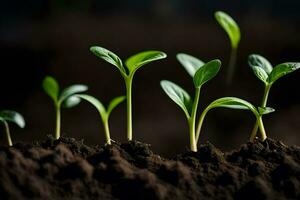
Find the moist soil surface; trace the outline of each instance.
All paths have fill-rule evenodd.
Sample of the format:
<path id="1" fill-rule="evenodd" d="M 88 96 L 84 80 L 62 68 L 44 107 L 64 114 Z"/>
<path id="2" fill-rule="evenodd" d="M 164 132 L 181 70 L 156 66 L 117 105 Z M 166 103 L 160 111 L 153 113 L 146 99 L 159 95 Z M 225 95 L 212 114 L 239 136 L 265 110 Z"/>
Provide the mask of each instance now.
<path id="1" fill-rule="evenodd" d="M 238 149 L 230 152 L 223 152 L 209 143 L 200 145 L 198 153 L 187 151 L 171 159 L 163 158 L 151 151 L 150 145 L 136 141 L 128 143 L 115 143 L 109 146 L 89 146 L 73 138 L 62 137 L 59 141 L 49 137 L 45 140 L 32 144 L 18 143 L 11 147 L 0 147 L 0 199 L 131 199 L 181 199 L 249 199 L 253 200 L 268 199 L 300 199 L 300 148 L 296 146 L 286 146 L 282 142 L 269 139 L 263 142 L 258 141 L 244 144 Z"/>

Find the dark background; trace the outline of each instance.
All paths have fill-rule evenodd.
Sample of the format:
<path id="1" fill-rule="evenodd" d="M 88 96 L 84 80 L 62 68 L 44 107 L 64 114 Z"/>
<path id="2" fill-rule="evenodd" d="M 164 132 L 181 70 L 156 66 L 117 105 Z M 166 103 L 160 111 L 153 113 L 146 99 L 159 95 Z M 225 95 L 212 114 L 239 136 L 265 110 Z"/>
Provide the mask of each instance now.
<path id="1" fill-rule="evenodd" d="M 46 96 L 41 88 L 42 79 L 47 75 L 52 75 L 57 78 L 62 87 L 77 83 L 87 84 L 90 88 L 89 92 L 105 103 L 117 95 L 126 94 L 123 81 L 118 71 L 112 66 L 97 58 L 89 52 L 89 46 L 96 45 L 106 47 L 124 59 L 131 55 L 143 50 L 153 49 L 165 51 L 168 55 L 168 59 L 150 64 L 139 70 L 135 77 L 133 85 L 133 118 L 134 138 L 152 144 L 154 150 L 166 156 L 171 156 L 183 151 L 188 145 L 188 127 L 183 112 L 164 94 L 159 85 L 159 80 L 168 79 L 181 85 L 193 94 L 192 80 L 176 60 L 175 55 L 179 52 L 189 53 L 205 61 L 216 58 L 223 60 L 223 66 L 218 76 L 203 87 L 200 102 L 201 111 L 212 100 L 226 95 L 239 97 L 258 105 L 262 99 L 263 85 L 254 75 L 247 64 L 247 56 L 251 53 L 259 53 L 268 58 L 274 65 L 283 62 L 300 60 L 300 31 L 299 20 L 300 0 L 254 0 L 250 1 L 224 0 L 143 0 L 116 1 L 76 0 L 1 0 L 0 7 L 0 76 L 0 108 L 17 110 L 24 115 L 27 125 L 25 129 L 21 130 L 13 126 L 12 135 L 14 141 L 24 140 L 28 142 L 45 138 L 46 134 L 52 134 L 54 130 L 54 109 L 50 98 Z M 278 81 L 271 90 L 269 106 L 276 108 L 276 112 L 264 117 L 267 133 L 270 137 L 282 140 L 288 144 L 300 144 L 299 127 L 300 129 L 299 80 L 300 70 Z M 232 110 L 216 109 L 207 116 L 201 138 L 201 142 L 209 141 L 224 150 L 230 150 L 247 141 L 255 119 L 250 112 Z M 104 133 L 102 124 L 96 110 L 85 102 L 74 108 L 62 111 L 62 130 L 66 135 L 80 139 L 84 138 L 87 144 L 103 144 Z M 228 38 L 213 18 L 213 13 L 218 10 L 228 12 L 240 25 L 242 36 L 239 50 L 237 70 L 232 86 L 227 87 L 224 83 L 230 48 Z M 112 139 L 125 141 L 126 135 L 125 103 L 113 112 L 110 120 Z M 5 144 L 5 136 L 1 134 L 1 144 Z"/>

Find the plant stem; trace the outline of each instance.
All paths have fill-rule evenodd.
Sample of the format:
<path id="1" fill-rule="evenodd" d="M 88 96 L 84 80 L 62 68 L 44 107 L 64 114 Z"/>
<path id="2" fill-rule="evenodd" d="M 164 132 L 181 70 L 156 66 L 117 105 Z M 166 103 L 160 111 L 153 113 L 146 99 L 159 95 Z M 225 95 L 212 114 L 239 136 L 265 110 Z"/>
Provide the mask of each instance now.
<path id="1" fill-rule="evenodd" d="M 128 141 L 131 141 L 132 139 L 132 82 L 133 76 L 130 75 L 130 76 L 125 77 L 126 90 L 127 102 L 127 137 Z"/>
<path id="2" fill-rule="evenodd" d="M 189 119 L 190 138 L 190 145 L 191 151 L 197 152 L 197 144 L 195 136 L 195 124 L 197 112 L 198 103 L 199 101 L 200 91 L 201 87 L 199 87 L 195 89 L 195 95 L 193 103 L 191 117 Z"/>
<path id="3" fill-rule="evenodd" d="M 231 49 L 229 61 L 227 73 L 226 80 L 226 84 L 229 85 L 231 84 L 235 70 L 236 61 L 237 59 L 237 47 L 235 47 L 231 48 Z"/>
<path id="4" fill-rule="evenodd" d="M 108 120 L 107 118 L 104 122 L 103 120 L 104 125 L 105 133 L 106 144 L 111 145 L 110 133 Z"/>
<path id="5" fill-rule="evenodd" d="M 261 115 L 257 120 L 258 121 L 258 125 L 260 130 L 261 136 L 261 140 L 263 141 L 267 138 L 264 126 Z"/>
<path id="6" fill-rule="evenodd" d="M 60 137 L 61 121 L 61 116 L 60 105 L 57 105 L 56 108 L 56 128 L 55 135 L 55 139 L 59 139 Z"/>
<path id="7" fill-rule="evenodd" d="M 13 145 L 12 142 L 10 134 L 9 126 L 7 122 L 5 121 L 3 121 L 4 123 L 6 133 L 8 145 L 11 146 Z"/>
<path id="8" fill-rule="evenodd" d="M 265 85 L 264 93 L 261 105 L 261 107 L 266 107 L 267 102 L 269 93 L 271 87 L 270 83 L 269 85 Z M 259 126 L 259 120 L 257 119 L 255 124 L 252 130 L 251 134 L 250 141 L 253 141 L 255 139 Z"/>
<path id="9" fill-rule="evenodd" d="M 200 116 L 196 132 L 196 142 L 197 144 L 200 136 L 200 134 L 203 123 L 205 117 L 208 111 L 207 107 L 201 114 L 201 116 Z"/>

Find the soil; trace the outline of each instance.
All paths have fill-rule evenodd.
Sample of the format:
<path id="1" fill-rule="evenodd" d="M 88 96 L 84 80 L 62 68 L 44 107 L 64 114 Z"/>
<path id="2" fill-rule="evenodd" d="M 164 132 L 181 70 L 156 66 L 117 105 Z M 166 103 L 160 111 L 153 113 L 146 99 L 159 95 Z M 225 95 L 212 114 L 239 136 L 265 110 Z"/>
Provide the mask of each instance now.
<path id="1" fill-rule="evenodd" d="M 0 147 L 0 199 L 131 199 L 223 199 L 249 199 L 253 200 L 268 199 L 300 199 L 300 148 L 296 146 L 286 146 L 282 142 L 269 139 L 263 142 L 257 141 L 251 143 L 243 144 L 239 149 L 229 152 L 222 152 L 209 143 L 200 146 L 197 153 L 187 151 L 171 159 L 163 158 L 151 151 L 150 145 L 136 141 L 128 143 L 115 143 L 110 146 L 89 146 L 73 138 L 62 137 L 58 141 L 49 136 L 46 140 L 32 144 L 18 143 L 11 147 Z"/>

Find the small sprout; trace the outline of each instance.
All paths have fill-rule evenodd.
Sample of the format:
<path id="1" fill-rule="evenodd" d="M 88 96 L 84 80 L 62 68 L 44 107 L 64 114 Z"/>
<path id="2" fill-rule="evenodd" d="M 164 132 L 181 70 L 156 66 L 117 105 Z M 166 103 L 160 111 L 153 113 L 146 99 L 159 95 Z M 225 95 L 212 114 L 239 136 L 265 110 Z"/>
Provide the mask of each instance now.
<path id="1" fill-rule="evenodd" d="M 195 131 L 195 126 L 197 109 L 202 85 L 211 79 L 216 76 L 220 68 L 221 64 L 220 60 L 213 60 L 205 64 L 198 59 L 192 56 L 185 54 L 178 54 L 176 57 L 193 79 L 195 90 L 195 96 L 193 100 L 186 91 L 176 84 L 166 80 L 161 81 L 161 86 L 164 91 L 184 112 L 186 116 L 189 125 L 190 145 L 190 149 L 195 152 L 197 151 L 197 145 Z"/>
<path id="2" fill-rule="evenodd" d="M 225 97 L 218 99 L 209 104 L 202 113 L 199 119 L 199 121 L 196 134 L 196 142 L 198 142 L 200 135 L 200 134 L 204 119 L 208 111 L 214 108 L 221 107 L 233 109 L 237 109 L 250 110 L 255 116 L 258 123 L 258 126 L 260 130 L 261 134 L 261 139 L 264 140 L 267 138 L 262 119 L 262 115 L 274 112 L 274 109 L 267 107 L 263 108 L 261 107 L 257 108 L 250 103 L 246 101 L 239 98 L 233 97 Z"/>
<path id="3" fill-rule="evenodd" d="M 231 51 L 230 56 L 228 69 L 227 73 L 226 82 L 228 84 L 230 84 L 232 80 L 234 74 L 237 56 L 237 51 L 239 44 L 241 36 L 240 29 L 238 25 L 234 20 L 234 19 L 224 12 L 220 11 L 216 11 L 218 12 L 215 12 L 215 17 L 217 21 L 227 34 L 230 40 L 231 44 Z"/>
<path id="4" fill-rule="evenodd" d="M 25 126 L 25 121 L 23 117 L 20 113 L 14 111 L 8 110 L 3 110 L 5 111 L 0 111 L 0 121 L 4 123 L 5 129 L 8 145 L 11 146 L 13 145 L 11 138 L 10 133 L 8 122 L 12 122 L 19 126 L 20 128 L 24 128 Z"/>
<path id="5" fill-rule="evenodd" d="M 83 99 L 87 101 L 93 105 L 98 111 L 101 117 L 102 121 L 104 125 L 105 134 L 106 144 L 110 145 L 111 143 L 110 133 L 108 120 L 113 109 L 116 107 L 126 99 L 126 97 L 124 96 L 120 96 L 115 98 L 111 101 L 106 109 L 100 101 L 94 97 L 89 95 L 83 94 L 79 94 L 75 96 L 82 99 Z"/>
<path id="6" fill-rule="evenodd" d="M 127 138 L 130 142 L 132 139 L 132 83 L 135 72 L 141 67 L 146 64 L 150 63 L 154 61 L 159 60 L 166 58 L 166 54 L 164 52 L 158 51 L 147 51 L 136 54 L 128 58 L 125 62 L 125 67 L 122 62 L 122 61 L 117 55 L 110 51 L 104 48 L 96 46 L 90 47 L 90 51 L 98 57 L 117 67 L 121 74 L 124 79 L 126 88 L 127 110 Z"/>
<path id="7" fill-rule="evenodd" d="M 264 84 L 265 85 L 263 98 L 262 100 L 261 107 L 266 107 L 270 90 L 272 85 L 280 78 L 285 75 L 290 73 L 300 68 L 300 63 L 290 62 L 280 64 L 274 67 L 271 64 L 267 59 L 262 56 L 255 54 L 253 54 L 249 56 L 248 61 L 249 64 L 257 78 L 261 80 Z M 256 136 L 256 135 L 258 128 L 259 122 L 256 122 L 256 123 L 252 131 L 251 137 L 251 141 L 253 141 Z"/>
<path id="8" fill-rule="evenodd" d="M 56 111 L 56 122 L 55 139 L 59 139 L 61 134 L 60 130 L 61 128 L 61 107 L 66 108 L 70 108 L 75 106 L 79 104 L 81 100 L 77 97 L 73 95 L 75 95 L 79 93 L 84 92 L 88 90 L 87 86 L 83 85 L 75 84 L 77 85 L 72 85 L 66 88 L 60 93 L 60 91 L 59 86 L 57 82 L 53 77 L 47 76 L 43 81 L 43 88 L 47 94 L 51 97 L 54 102 L 55 107 Z"/>

